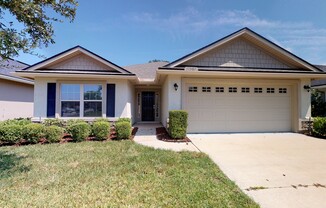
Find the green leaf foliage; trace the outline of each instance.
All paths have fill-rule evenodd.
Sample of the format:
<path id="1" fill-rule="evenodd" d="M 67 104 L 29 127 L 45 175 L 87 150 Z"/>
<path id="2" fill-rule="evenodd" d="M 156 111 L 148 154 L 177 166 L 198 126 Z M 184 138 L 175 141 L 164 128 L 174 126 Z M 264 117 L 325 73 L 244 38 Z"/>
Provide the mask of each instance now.
<path id="1" fill-rule="evenodd" d="M 46 47 L 50 44 L 56 43 L 53 38 L 54 34 L 53 23 L 58 22 L 63 22 L 62 19 L 68 19 L 71 23 L 74 19 L 76 14 L 76 8 L 78 4 L 76 0 L 61 0 L 57 1 L 51 0 L 37 0 L 32 1 L 28 0 L 7 0 L 3 1 L 0 1 L 0 20 L 1 18 L 0 27 L 0 57 L 4 59 L 18 55 L 20 51 L 33 54 L 33 49 L 42 46 Z M 10 15 L 18 21 L 16 22 L 9 21 Z"/>
<path id="2" fill-rule="evenodd" d="M 60 142 L 60 141 L 62 138 L 64 133 L 64 129 L 62 127 L 56 126 L 49 126 L 45 127 L 45 137 L 49 143 L 51 143 Z"/>
<path id="3" fill-rule="evenodd" d="M 119 121 L 121 122 L 116 122 L 115 127 L 117 139 L 129 139 L 131 135 L 131 123 L 127 121 Z"/>
<path id="4" fill-rule="evenodd" d="M 177 139 L 182 139 L 186 137 L 188 123 L 187 122 L 188 118 L 188 114 L 186 111 L 180 110 L 172 110 L 174 111 L 169 111 L 169 133 L 172 138 Z"/>
<path id="5" fill-rule="evenodd" d="M 5 124 L 0 124 L 0 144 L 3 143 L 13 144 L 17 143 L 22 139 L 23 131 L 23 126 L 21 125 L 15 124 L 11 124 L 3 125 Z"/>
<path id="6" fill-rule="evenodd" d="M 90 125 L 85 122 L 82 122 L 73 124 L 67 126 L 67 131 L 72 137 L 74 141 L 78 142 L 83 141 L 89 136 L 91 132 L 91 128 Z"/>
<path id="7" fill-rule="evenodd" d="M 53 126 L 64 127 L 65 125 L 65 124 L 64 120 L 58 119 L 59 118 L 56 118 L 52 119 L 45 119 L 43 122 L 44 125 L 47 126 Z"/>
<path id="8" fill-rule="evenodd" d="M 110 129 L 110 123 L 105 121 L 101 121 L 93 123 L 92 127 L 92 131 L 97 140 L 106 140 L 108 137 Z"/>
<path id="9" fill-rule="evenodd" d="M 326 117 L 316 117 L 315 119 L 314 117 L 313 126 L 313 133 L 318 136 L 326 136 Z"/>
<path id="10" fill-rule="evenodd" d="M 45 134 L 45 128 L 42 124 L 36 123 L 30 123 L 32 124 L 25 125 L 23 131 L 23 136 L 27 141 L 31 143 L 35 143 L 39 142 L 41 138 L 44 138 Z"/>

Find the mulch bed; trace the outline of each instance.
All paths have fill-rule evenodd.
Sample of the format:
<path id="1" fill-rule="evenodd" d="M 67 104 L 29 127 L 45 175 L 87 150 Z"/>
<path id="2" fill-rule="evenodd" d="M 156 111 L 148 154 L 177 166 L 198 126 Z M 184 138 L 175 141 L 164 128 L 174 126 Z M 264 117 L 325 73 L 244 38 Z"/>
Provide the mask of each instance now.
<path id="1" fill-rule="evenodd" d="M 165 127 L 158 127 L 160 128 L 156 128 L 156 133 L 157 139 L 165 142 L 174 142 L 178 143 L 185 142 L 191 142 L 191 140 L 187 137 L 186 137 L 182 139 L 175 139 L 171 138 L 167 131 Z"/>

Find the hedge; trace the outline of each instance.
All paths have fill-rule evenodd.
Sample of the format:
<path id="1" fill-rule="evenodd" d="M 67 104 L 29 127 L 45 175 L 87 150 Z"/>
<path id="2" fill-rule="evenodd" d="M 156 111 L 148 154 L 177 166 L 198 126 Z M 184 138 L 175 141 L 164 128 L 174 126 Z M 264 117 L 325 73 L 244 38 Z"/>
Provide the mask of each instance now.
<path id="1" fill-rule="evenodd" d="M 131 135 L 131 123 L 127 121 L 119 121 L 115 123 L 115 127 L 117 139 L 129 139 Z"/>
<path id="2" fill-rule="evenodd" d="M 315 119 L 314 117 L 313 126 L 313 133 L 318 136 L 326 136 L 326 117 L 316 117 Z"/>
<path id="3" fill-rule="evenodd" d="M 56 126 L 48 126 L 44 129 L 46 130 L 45 135 L 45 137 L 49 143 L 51 143 L 60 142 L 64 134 L 64 129 L 62 127 Z"/>
<path id="4" fill-rule="evenodd" d="M 23 135 L 23 126 L 21 125 L 15 124 L 11 124 L 7 125 L 1 124 L 0 127 L 0 143 L 4 143 L 13 144 L 17 143 L 22 139 Z"/>
<path id="5" fill-rule="evenodd" d="M 11 119 L 7 120 L 3 121 L 2 120 L 1 125 L 17 125 L 24 126 L 28 124 L 31 124 L 32 123 L 30 119 Z"/>
<path id="6" fill-rule="evenodd" d="M 45 119 L 43 122 L 44 125 L 47 126 L 53 126 L 64 127 L 65 125 L 65 124 L 64 120 L 58 119 L 59 118 L 56 118 L 52 119 Z"/>
<path id="7" fill-rule="evenodd" d="M 131 119 L 129 118 L 120 118 L 116 121 L 119 122 L 129 122 L 131 125 Z"/>
<path id="8" fill-rule="evenodd" d="M 72 124 L 68 126 L 67 127 L 67 131 L 72 137 L 74 141 L 79 142 L 84 140 L 89 136 L 91 132 L 91 128 L 90 125 L 85 122 L 79 122 Z"/>
<path id="9" fill-rule="evenodd" d="M 180 110 L 172 110 L 174 111 L 169 111 L 169 128 L 168 128 L 170 136 L 175 139 L 182 139 L 186 137 L 188 122 L 188 114 L 186 111 Z"/>
<path id="10" fill-rule="evenodd" d="M 109 137 L 108 136 L 110 129 L 110 123 L 105 121 L 97 121 L 99 122 L 94 122 L 92 126 L 92 132 L 96 138 L 96 139 L 101 140 L 105 140 Z"/>
<path id="11" fill-rule="evenodd" d="M 42 137 L 43 139 L 45 135 L 45 128 L 42 124 L 36 123 L 32 123 L 27 125 L 26 125 L 22 128 L 24 128 L 23 133 L 23 138 L 27 140 L 30 143 L 38 143 Z"/>

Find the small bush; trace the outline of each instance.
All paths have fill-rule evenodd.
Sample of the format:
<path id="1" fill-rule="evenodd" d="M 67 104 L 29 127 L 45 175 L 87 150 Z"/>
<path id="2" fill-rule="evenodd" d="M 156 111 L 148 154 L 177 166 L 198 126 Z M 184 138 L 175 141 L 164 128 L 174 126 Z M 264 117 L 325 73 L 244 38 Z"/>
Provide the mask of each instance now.
<path id="1" fill-rule="evenodd" d="M 129 122 L 131 125 L 131 119 L 129 118 L 120 118 L 115 122 Z"/>
<path id="2" fill-rule="evenodd" d="M 316 117 L 315 119 L 314 117 L 313 126 L 313 133 L 318 136 L 326 136 L 326 117 Z"/>
<path id="3" fill-rule="evenodd" d="M 23 128 L 23 135 L 26 140 L 31 143 L 35 143 L 39 142 L 41 138 L 44 138 L 45 134 L 45 128 L 42 124 L 36 123 L 30 123 L 32 124 L 25 125 Z"/>
<path id="4" fill-rule="evenodd" d="M 186 111 L 180 110 L 174 110 L 169 112 L 169 133 L 172 138 L 177 139 L 182 139 L 186 137 L 188 123 L 187 122 L 188 118 L 188 114 Z"/>
<path id="5" fill-rule="evenodd" d="M 91 128 L 90 125 L 85 122 L 81 122 L 73 124 L 67 126 L 67 131 L 72 137 L 74 141 L 79 142 L 84 140 L 89 136 L 91 132 Z"/>
<path id="6" fill-rule="evenodd" d="M 115 126 L 117 139 L 129 139 L 131 134 L 131 123 L 127 121 L 119 121 L 121 122 L 116 122 Z"/>
<path id="7" fill-rule="evenodd" d="M 95 139 L 101 140 L 105 140 L 109 137 L 108 136 L 110 128 L 110 123 L 105 121 L 98 121 L 100 122 L 95 122 L 92 126 L 92 131 L 93 135 L 97 138 Z"/>
<path id="8" fill-rule="evenodd" d="M 12 119 L 1 122 L 3 125 L 18 125 L 23 126 L 29 124 L 31 124 L 32 123 L 30 119 L 24 119 L 18 118 L 20 119 Z"/>
<path id="9" fill-rule="evenodd" d="M 47 126 L 53 126 L 64 127 L 65 125 L 65 124 L 64 120 L 61 120 L 57 118 L 53 119 L 45 119 L 43 122 L 44 125 Z"/>
<path id="10" fill-rule="evenodd" d="M 96 122 L 109 122 L 109 119 L 105 118 L 97 118 L 94 120 L 94 124 Z"/>
<path id="11" fill-rule="evenodd" d="M 48 142 L 51 143 L 60 142 L 60 141 L 62 138 L 64 133 L 64 129 L 62 127 L 56 126 L 49 126 L 45 127 L 45 136 Z"/>
<path id="12" fill-rule="evenodd" d="M 81 119 L 69 119 L 68 121 L 67 119 L 66 125 L 69 126 L 80 123 L 85 123 L 87 122 Z"/>
<path id="13" fill-rule="evenodd" d="M 7 125 L 1 124 L 0 127 L 0 143 L 5 143 L 14 144 L 18 142 L 22 139 L 23 132 L 23 128 L 22 126 L 17 124 L 13 124 Z"/>

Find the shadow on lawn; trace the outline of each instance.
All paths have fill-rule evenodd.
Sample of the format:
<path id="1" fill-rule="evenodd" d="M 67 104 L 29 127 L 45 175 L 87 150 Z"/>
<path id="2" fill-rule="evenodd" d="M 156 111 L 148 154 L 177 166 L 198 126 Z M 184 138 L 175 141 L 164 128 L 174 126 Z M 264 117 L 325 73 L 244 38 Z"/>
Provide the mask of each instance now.
<path id="1" fill-rule="evenodd" d="M 26 172 L 30 170 L 30 167 L 27 166 L 22 164 L 22 160 L 27 157 L 25 156 L 20 156 L 14 153 L 8 151 L 4 151 L 0 150 L 0 179 L 8 177 L 17 172 Z"/>

